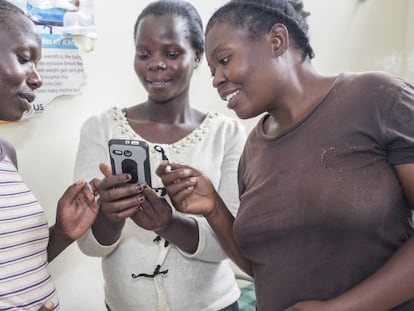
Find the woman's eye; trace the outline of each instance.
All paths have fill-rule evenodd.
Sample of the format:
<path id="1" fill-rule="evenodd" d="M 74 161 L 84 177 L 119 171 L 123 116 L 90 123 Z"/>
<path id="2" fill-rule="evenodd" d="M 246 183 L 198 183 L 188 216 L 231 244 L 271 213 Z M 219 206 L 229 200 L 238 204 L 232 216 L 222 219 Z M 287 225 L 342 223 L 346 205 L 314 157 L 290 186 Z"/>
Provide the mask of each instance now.
<path id="1" fill-rule="evenodd" d="M 140 59 L 144 60 L 148 58 L 149 57 L 149 53 L 145 52 L 136 52 L 136 57 L 138 57 Z"/>
<path id="2" fill-rule="evenodd" d="M 29 62 L 29 58 L 27 56 L 17 55 L 18 60 L 20 64 L 24 64 L 28 62 Z"/>
<path id="3" fill-rule="evenodd" d="M 230 57 L 228 56 L 224 57 L 219 59 L 219 63 L 222 65 L 227 65 L 229 61 Z"/>
<path id="4" fill-rule="evenodd" d="M 175 51 L 171 51 L 167 52 L 167 57 L 173 59 L 178 57 L 179 56 L 179 52 Z"/>

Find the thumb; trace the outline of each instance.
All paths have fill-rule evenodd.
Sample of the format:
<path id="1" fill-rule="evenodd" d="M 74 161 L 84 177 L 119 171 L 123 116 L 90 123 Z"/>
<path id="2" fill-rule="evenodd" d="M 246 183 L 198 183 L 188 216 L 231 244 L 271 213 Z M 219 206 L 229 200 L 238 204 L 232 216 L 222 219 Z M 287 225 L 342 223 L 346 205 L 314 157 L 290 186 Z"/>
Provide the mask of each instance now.
<path id="1" fill-rule="evenodd" d="M 99 166 L 100 171 L 102 172 L 105 177 L 112 175 L 112 171 L 111 167 L 107 164 L 105 163 L 101 163 Z"/>

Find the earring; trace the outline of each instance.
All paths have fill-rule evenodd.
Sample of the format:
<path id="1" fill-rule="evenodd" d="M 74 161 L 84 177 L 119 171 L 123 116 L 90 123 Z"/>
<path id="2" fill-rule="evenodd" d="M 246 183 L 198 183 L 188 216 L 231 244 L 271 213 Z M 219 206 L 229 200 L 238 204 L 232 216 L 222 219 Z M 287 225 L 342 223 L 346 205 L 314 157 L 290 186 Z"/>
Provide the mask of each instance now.
<path id="1" fill-rule="evenodd" d="M 195 60 L 194 68 L 198 68 L 198 67 L 200 60 L 201 59 L 197 58 Z"/>

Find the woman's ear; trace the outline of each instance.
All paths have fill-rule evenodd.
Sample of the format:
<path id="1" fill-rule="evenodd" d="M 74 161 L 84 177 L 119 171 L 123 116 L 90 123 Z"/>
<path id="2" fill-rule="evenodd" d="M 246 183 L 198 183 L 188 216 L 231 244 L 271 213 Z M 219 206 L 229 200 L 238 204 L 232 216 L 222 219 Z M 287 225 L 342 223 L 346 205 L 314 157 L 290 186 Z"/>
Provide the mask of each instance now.
<path id="1" fill-rule="evenodd" d="M 277 24 L 273 25 L 269 33 L 269 38 L 272 48 L 273 54 L 277 57 L 281 55 L 288 49 L 289 45 L 289 40 L 288 31 L 285 25 L 281 24 Z"/>

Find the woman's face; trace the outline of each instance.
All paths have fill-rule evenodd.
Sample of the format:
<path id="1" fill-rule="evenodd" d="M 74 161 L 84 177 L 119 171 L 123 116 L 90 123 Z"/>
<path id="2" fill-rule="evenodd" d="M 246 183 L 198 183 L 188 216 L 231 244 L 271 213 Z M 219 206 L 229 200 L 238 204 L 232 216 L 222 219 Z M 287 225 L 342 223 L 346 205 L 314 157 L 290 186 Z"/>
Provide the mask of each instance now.
<path id="1" fill-rule="evenodd" d="M 222 22 L 213 25 L 206 36 L 206 56 L 213 78 L 213 85 L 217 90 L 221 98 L 226 101 L 229 109 L 233 109 L 240 118 L 245 119 L 254 117 L 270 109 L 270 106 L 275 99 L 275 87 L 277 87 L 277 78 L 278 74 L 274 68 L 278 67 L 274 65 L 275 57 L 273 53 L 272 46 L 268 41 L 266 36 L 255 39 L 249 38 L 249 34 L 247 30 Z"/>
<path id="2" fill-rule="evenodd" d="M 187 24 L 183 18 L 169 15 L 157 16 L 150 15 L 143 18 L 138 25 L 136 39 L 136 50 L 134 64 L 136 73 L 151 99 L 158 102 L 164 102 L 172 99 L 188 91 L 192 74 L 200 55 L 193 48 L 190 41 L 190 35 Z"/>
<path id="3" fill-rule="evenodd" d="M 13 14 L 8 17 L 9 25 L 1 24 L 0 28 L 0 120 L 11 121 L 15 121 L 20 119 L 25 111 L 30 110 L 31 104 L 35 98 L 33 91 L 42 85 L 41 79 L 36 69 L 36 66 L 41 56 L 41 42 L 39 37 L 36 33 L 33 24 L 26 18 L 18 14 Z"/>

